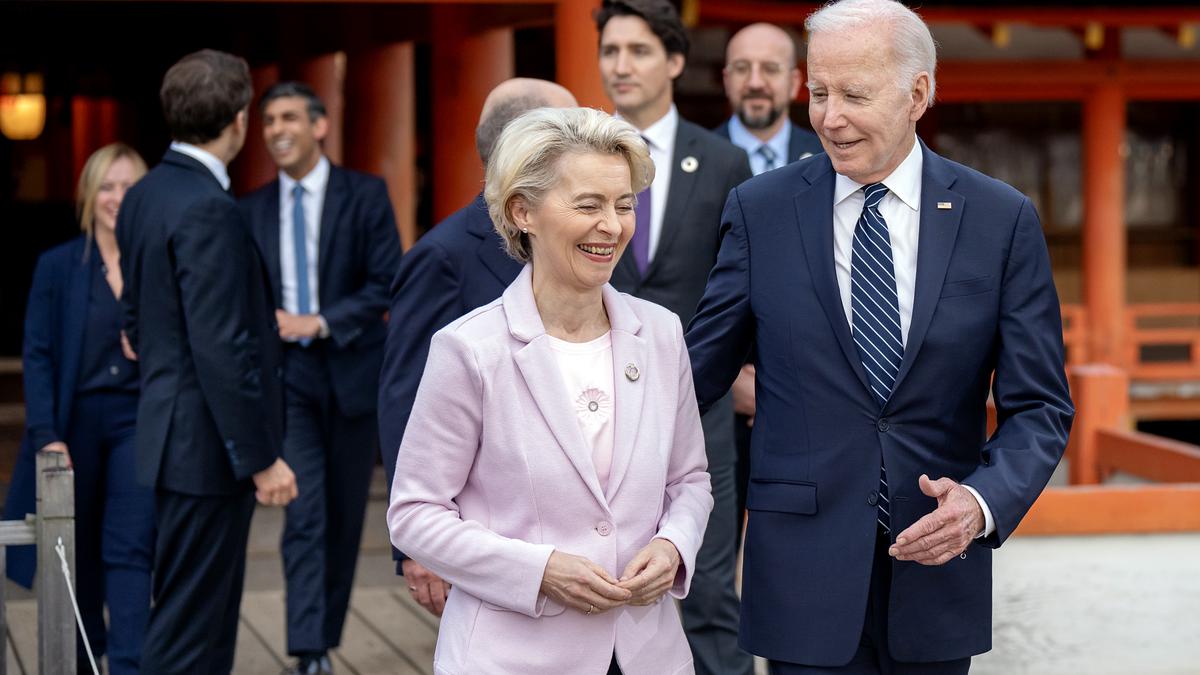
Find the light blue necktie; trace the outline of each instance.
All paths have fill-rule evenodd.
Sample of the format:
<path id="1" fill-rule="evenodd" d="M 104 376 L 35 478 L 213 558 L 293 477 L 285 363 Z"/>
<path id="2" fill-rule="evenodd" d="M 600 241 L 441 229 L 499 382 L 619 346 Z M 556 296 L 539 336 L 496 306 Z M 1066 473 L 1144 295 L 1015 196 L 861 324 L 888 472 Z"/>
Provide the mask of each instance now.
<path id="1" fill-rule="evenodd" d="M 852 334 L 874 395 L 882 410 L 892 392 L 903 356 L 897 289 L 888 227 L 879 210 L 879 205 L 889 189 L 881 183 L 864 186 L 864 206 L 856 226 L 852 245 L 851 282 Z M 885 533 L 890 533 L 890 505 L 885 470 L 881 457 L 878 519 Z"/>
<path id="2" fill-rule="evenodd" d="M 306 315 L 311 313 L 311 296 L 309 286 L 307 252 L 307 235 L 303 202 L 304 187 L 298 182 L 293 189 L 293 243 L 295 262 L 297 297 L 297 314 Z M 305 338 L 298 341 L 303 346 L 307 346 L 311 343 L 311 339 Z"/>

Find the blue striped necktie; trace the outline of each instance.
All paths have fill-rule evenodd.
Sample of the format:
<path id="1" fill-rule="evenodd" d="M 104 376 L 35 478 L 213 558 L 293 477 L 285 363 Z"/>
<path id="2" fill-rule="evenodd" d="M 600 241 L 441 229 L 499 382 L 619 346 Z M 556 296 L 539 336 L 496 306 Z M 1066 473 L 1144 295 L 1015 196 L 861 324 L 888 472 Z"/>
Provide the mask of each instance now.
<path id="1" fill-rule="evenodd" d="M 856 226 L 852 245 L 851 282 L 852 333 L 854 341 L 867 374 L 873 394 L 882 410 L 892 392 L 903 356 L 903 348 L 896 282 L 888 227 L 879 210 L 879 205 L 889 190 L 881 182 L 864 186 L 864 206 Z M 885 533 L 890 533 L 890 506 L 885 468 L 881 457 L 879 483 L 878 520 Z"/>
<path id="2" fill-rule="evenodd" d="M 772 170 L 776 167 L 776 161 L 779 155 L 769 146 L 763 143 L 755 152 L 762 157 L 764 161 L 764 172 Z"/>

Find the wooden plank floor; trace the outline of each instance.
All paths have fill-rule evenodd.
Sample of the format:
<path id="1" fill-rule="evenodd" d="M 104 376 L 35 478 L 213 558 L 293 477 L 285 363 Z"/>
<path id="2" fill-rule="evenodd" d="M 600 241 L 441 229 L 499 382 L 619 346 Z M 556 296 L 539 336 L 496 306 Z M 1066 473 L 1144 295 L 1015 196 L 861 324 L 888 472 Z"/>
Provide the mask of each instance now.
<path id="1" fill-rule="evenodd" d="M 368 505 L 355 585 L 340 648 L 331 654 L 338 675 L 432 675 L 432 660 L 438 625 L 437 619 L 411 600 L 401 579 L 396 578 L 385 526 L 386 496 L 381 472 L 377 472 Z M 257 508 L 252 525 L 248 548 L 246 579 L 238 631 L 234 672 L 238 675 L 277 675 L 290 660 L 286 653 L 284 589 L 278 545 L 283 522 L 281 509 Z M 7 581 L 9 633 L 6 644 L 8 675 L 34 675 L 37 671 L 36 604 L 31 593 Z"/>

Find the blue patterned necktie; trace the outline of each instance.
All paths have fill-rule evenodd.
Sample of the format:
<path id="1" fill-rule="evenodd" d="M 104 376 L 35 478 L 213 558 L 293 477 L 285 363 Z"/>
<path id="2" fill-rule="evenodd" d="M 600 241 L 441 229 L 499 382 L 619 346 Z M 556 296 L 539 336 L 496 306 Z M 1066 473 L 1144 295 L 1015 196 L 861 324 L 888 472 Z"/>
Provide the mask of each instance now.
<path id="1" fill-rule="evenodd" d="M 763 143 L 756 151 L 765 161 L 764 172 L 776 168 L 776 161 L 779 155 L 769 146 Z"/>
<path id="2" fill-rule="evenodd" d="M 297 314 L 306 315 L 311 313 L 311 296 L 309 287 L 307 249 L 307 235 L 303 202 L 304 187 L 298 182 L 293 189 L 293 246 L 295 261 L 295 268 L 297 296 Z M 307 346 L 311 343 L 311 339 L 305 338 L 299 341 L 302 346 Z"/>
<path id="3" fill-rule="evenodd" d="M 892 392 L 903 356 L 903 348 L 897 290 L 889 231 L 878 206 L 889 190 L 881 183 L 864 186 L 864 206 L 856 226 L 852 245 L 851 282 L 852 334 L 873 393 L 882 410 Z M 885 533 L 890 533 L 890 507 L 885 469 L 881 458 L 879 483 L 878 520 Z"/>

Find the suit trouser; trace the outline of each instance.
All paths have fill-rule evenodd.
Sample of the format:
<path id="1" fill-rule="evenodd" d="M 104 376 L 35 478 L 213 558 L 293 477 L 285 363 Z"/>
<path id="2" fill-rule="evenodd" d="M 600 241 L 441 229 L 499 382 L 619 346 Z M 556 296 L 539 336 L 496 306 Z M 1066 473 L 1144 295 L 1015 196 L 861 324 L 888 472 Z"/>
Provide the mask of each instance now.
<path id="1" fill-rule="evenodd" d="M 941 662 L 898 662 L 890 655 L 888 647 L 888 601 L 891 585 L 892 564 L 887 552 L 889 541 L 887 535 L 877 532 L 869 594 L 860 643 L 850 662 L 844 666 L 834 667 L 816 667 L 777 661 L 770 661 L 770 675 L 966 675 L 969 670 L 971 657 Z"/>
<path id="2" fill-rule="evenodd" d="M 253 492 L 248 485 L 244 492 L 228 496 L 196 496 L 160 490 L 155 493 L 158 525 L 153 588 L 155 603 L 151 611 L 142 657 L 142 672 L 157 675 L 225 674 L 232 671 L 244 575 L 247 539 L 255 502 Z"/>
<path id="3" fill-rule="evenodd" d="M 346 617 L 360 545 L 365 508 L 377 447 L 377 421 L 374 412 L 347 418 L 337 407 L 321 341 L 306 348 L 290 345 L 287 351 L 285 459 L 295 474 L 299 495 L 286 509 L 286 519 L 281 545 L 287 589 L 287 650 L 291 655 L 325 651 L 338 647 Z"/>
<path id="4" fill-rule="evenodd" d="M 689 594 L 681 603 L 681 617 L 693 656 L 697 675 L 750 675 L 753 671 L 753 658 L 737 646 L 740 606 L 735 587 L 737 550 L 736 475 L 736 459 L 732 431 L 733 417 L 731 396 L 726 395 L 702 417 L 714 502 L 701 547 L 698 551 Z"/>
<path id="5" fill-rule="evenodd" d="M 134 437 L 138 397 L 137 393 L 99 392 L 77 396 L 73 403 L 72 419 L 66 439 L 75 472 L 76 551 L 75 556 L 76 592 L 82 618 L 95 658 L 107 653 L 111 675 L 134 675 L 138 673 L 144 635 L 150 611 L 151 572 L 154 552 L 154 526 L 155 499 L 153 490 L 137 483 L 134 477 L 136 464 Z M 92 672 L 80 638 L 77 661 L 79 672 Z M 104 608 L 107 603 L 110 629 L 105 627 Z"/>

